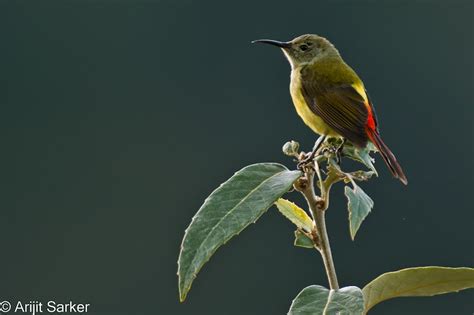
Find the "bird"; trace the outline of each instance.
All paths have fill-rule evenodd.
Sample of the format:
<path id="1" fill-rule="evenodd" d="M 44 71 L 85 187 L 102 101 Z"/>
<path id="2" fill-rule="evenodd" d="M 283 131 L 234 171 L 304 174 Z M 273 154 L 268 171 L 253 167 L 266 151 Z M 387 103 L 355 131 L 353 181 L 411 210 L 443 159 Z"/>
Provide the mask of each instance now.
<path id="1" fill-rule="evenodd" d="M 381 137 L 375 110 L 363 83 L 357 74 L 343 59 L 337 48 L 326 38 L 313 34 L 305 34 L 286 42 L 268 39 L 260 39 L 251 42 L 273 45 L 280 48 L 283 52 L 291 66 L 290 94 L 297 113 L 308 127 L 321 136 L 322 141 L 317 141 L 313 149 L 312 156 L 326 137 L 337 137 L 343 139 L 343 143 L 347 140 L 357 147 L 365 148 L 369 141 L 373 143 L 393 176 L 407 186 L 408 181 L 394 154 L 384 142 Z"/>

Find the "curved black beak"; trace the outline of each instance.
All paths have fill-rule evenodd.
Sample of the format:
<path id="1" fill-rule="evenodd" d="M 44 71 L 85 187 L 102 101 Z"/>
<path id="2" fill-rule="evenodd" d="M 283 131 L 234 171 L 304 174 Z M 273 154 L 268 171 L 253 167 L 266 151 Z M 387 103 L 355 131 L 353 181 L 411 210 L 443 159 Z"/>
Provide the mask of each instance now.
<path id="1" fill-rule="evenodd" d="M 274 40 L 264 39 L 258 39 L 260 40 L 255 40 L 250 43 L 262 43 L 271 45 L 276 46 L 282 48 L 287 48 L 291 47 L 291 42 L 283 42 Z"/>

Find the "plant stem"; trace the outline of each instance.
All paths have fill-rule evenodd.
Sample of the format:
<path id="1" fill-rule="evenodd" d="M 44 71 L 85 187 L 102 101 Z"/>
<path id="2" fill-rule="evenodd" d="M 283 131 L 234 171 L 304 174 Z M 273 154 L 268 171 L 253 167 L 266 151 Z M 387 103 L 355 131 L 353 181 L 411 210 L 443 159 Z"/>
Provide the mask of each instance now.
<path id="1" fill-rule="evenodd" d="M 307 201 L 309 207 L 315 223 L 316 231 L 318 236 L 317 247 L 321 254 L 324 264 L 329 283 L 330 289 L 334 290 L 338 290 L 339 286 L 336 273 L 326 227 L 325 218 L 325 212 L 328 205 L 327 194 L 324 199 L 317 196 L 314 191 L 314 172 L 310 170 L 306 170 L 307 184 L 301 191 Z"/>
<path id="2" fill-rule="evenodd" d="M 321 210 L 317 209 L 315 219 L 317 230 L 319 234 L 320 238 L 320 250 L 324 263 L 329 283 L 331 289 L 338 290 L 339 288 L 336 272 L 333 260 L 328 236 L 326 227 L 325 218 L 325 210 Z"/>

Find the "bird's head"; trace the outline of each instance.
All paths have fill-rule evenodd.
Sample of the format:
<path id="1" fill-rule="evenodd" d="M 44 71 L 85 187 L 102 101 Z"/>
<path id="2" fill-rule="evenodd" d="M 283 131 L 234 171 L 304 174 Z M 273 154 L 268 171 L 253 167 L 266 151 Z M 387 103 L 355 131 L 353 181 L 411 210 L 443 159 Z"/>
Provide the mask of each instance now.
<path id="1" fill-rule="evenodd" d="M 323 57 L 333 55 L 339 55 L 337 50 L 326 38 L 312 34 L 305 34 L 297 37 L 290 41 L 286 42 L 264 39 L 254 41 L 251 43 L 260 43 L 269 44 L 281 48 L 293 68 L 306 64 Z"/>

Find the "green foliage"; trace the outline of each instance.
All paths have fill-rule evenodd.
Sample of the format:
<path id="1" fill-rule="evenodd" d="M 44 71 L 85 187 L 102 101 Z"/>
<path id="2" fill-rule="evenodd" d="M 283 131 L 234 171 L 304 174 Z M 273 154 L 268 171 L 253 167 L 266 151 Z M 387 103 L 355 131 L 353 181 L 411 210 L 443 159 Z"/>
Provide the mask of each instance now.
<path id="1" fill-rule="evenodd" d="M 194 279 L 201 268 L 207 262 L 217 249 L 235 235 L 239 233 L 251 223 L 256 221 L 275 201 L 291 188 L 293 184 L 301 175 L 301 171 L 290 171 L 282 165 L 271 163 L 249 165 L 238 172 L 218 188 L 207 198 L 187 229 L 184 237 L 178 262 L 178 268 L 180 300 L 184 301 Z"/>
<path id="2" fill-rule="evenodd" d="M 202 267 L 211 257 L 217 249 L 260 217 L 274 203 L 279 211 L 297 227 L 294 246 L 317 249 L 322 254 L 330 289 L 317 285 L 310 286 L 302 290 L 294 300 L 289 311 L 289 315 L 319 315 L 324 314 L 355 315 L 366 314 L 373 306 L 387 299 L 409 296 L 429 296 L 453 292 L 474 287 L 474 268 L 425 267 L 411 268 L 383 274 L 362 289 L 352 286 L 339 289 L 324 218 L 329 205 L 329 196 L 332 185 L 341 182 L 346 185 L 344 190 L 348 201 L 350 235 L 353 240 L 363 221 L 372 209 L 375 204 L 356 182 L 369 180 L 376 172 L 370 152 L 375 150 L 371 144 L 361 150 L 348 143 L 343 146 L 342 155 L 361 163 L 369 169 L 350 172 L 344 172 L 338 163 L 341 151 L 342 141 L 338 139 L 330 139 L 323 143 L 314 156 L 303 152 L 298 152 L 299 144 L 293 140 L 283 146 L 284 153 L 298 160 L 298 170 L 290 171 L 283 165 L 272 163 L 255 164 L 244 168 L 236 173 L 209 196 L 194 217 L 185 233 L 178 261 L 178 268 L 180 300 L 184 301 L 193 281 Z M 312 217 L 291 201 L 279 198 L 293 187 L 305 197 Z M 319 195 L 315 191 L 315 186 L 319 188 Z"/>
<path id="3" fill-rule="evenodd" d="M 317 285 L 312 285 L 303 289 L 292 302 L 288 315 L 314 315 L 318 314 L 327 315 L 337 314 L 344 315 L 361 315 L 364 311 L 364 304 L 362 290 L 354 286 L 342 288 L 338 290 L 330 290 L 324 287 Z"/>
<path id="4" fill-rule="evenodd" d="M 309 233 L 313 228 L 313 222 L 304 210 L 299 207 L 293 203 L 283 198 L 279 198 L 275 203 L 278 209 L 282 214 L 299 228 Z"/>
<path id="5" fill-rule="evenodd" d="M 359 162 L 363 163 L 368 169 L 372 171 L 378 176 L 377 172 L 374 165 L 373 166 L 374 160 L 370 155 L 371 152 L 376 151 L 376 149 L 373 145 L 373 144 L 369 142 L 367 146 L 364 148 L 358 148 L 350 144 L 346 144 L 343 149 L 343 155 L 352 159 Z"/>
<path id="6" fill-rule="evenodd" d="M 372 200 L 358 185 L 354 184 L 354 188 L 352 189 L 348 186 L 345 187 L 345 194 L 348 200 L 348 204 L 350 227 L 350 234 L 353 241 L 356 234 L 362 222 L 371 210 L 374 204 Z"/>
<path id="7" fill-rule="evenodd" d="M 295 233 L 295 238 L 294 245 L 298 247 L 307 248 L 315 248 L 313 240 L 309 237 L 307 233 L 303 232 L 300 230 L 296 230 Z"/>
<path id="8" fill-rule="evenodd" d="M 363 288 L 366 312 L 374 306 L 382 301 L 398 297 L 421 296 L 430 296 L 458 291 L 470 288 L 474 288 L 474 268 L 453 268 L 432 266 L 426 267 L 410 268 L 383 274 L 371 282 Z"/>
<path id="9" fill-rule="evenodd" d="M 275 203 L 279 211 L 291 222 L 296 225 L 297 229 L 295 232 L 295 238 L 294 245 L 298 247 L 309 248 L 314 248 L 315 246 L 313 239 L 311 237 L 311 233 L 314 228 L 314 224 L 312 220 L 305 211 L 292 202 L 282 198 L 279 198 Z"/>

